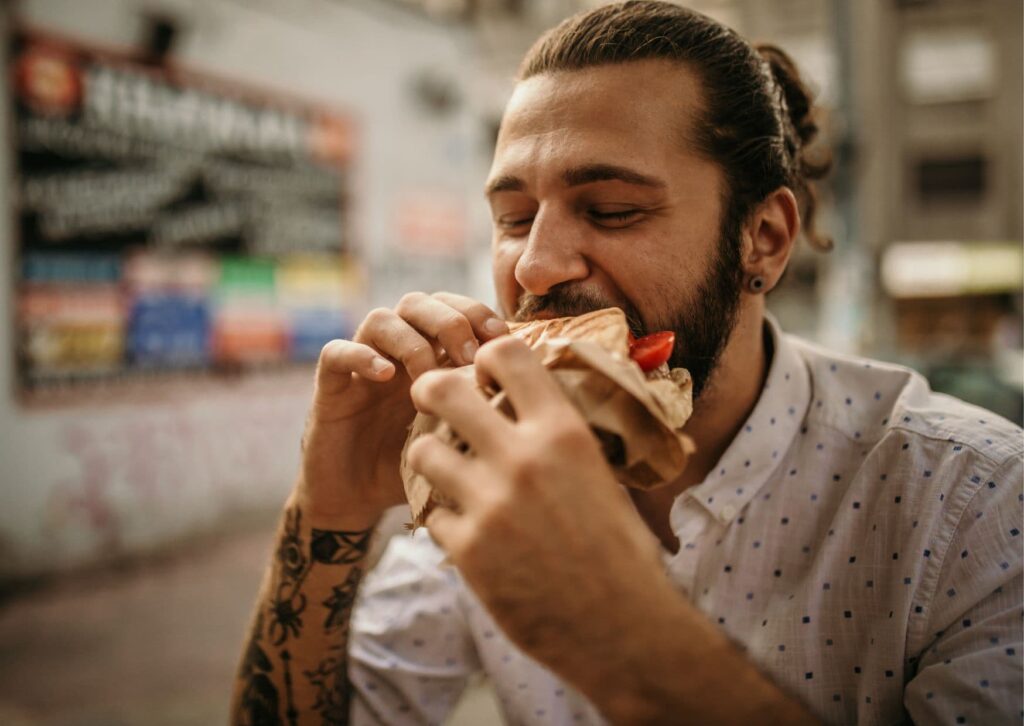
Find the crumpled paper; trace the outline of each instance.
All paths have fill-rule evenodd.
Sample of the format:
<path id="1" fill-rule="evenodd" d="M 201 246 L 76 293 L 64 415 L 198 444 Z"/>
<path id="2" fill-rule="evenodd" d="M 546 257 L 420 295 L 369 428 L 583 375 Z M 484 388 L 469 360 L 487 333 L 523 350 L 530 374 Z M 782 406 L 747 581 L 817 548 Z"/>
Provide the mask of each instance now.
<path id="1" fill-rule="evenodd" d="M 580 411 L 598 437 L 620 484 L 646 490 L 672 481 L 681 474 L 694 447 L 692 439 L 680 431 L 692 412 L 692 381 L 686 369 L 661 370 L 647 375 L 628 357 L 628 326 L 621 309 L 605 309 L 577 317 L 510 325 L 513 334 L 525 340 L 537 352 L 573 405 Z M 412 528 L 422 526 L 433 506 L 456 506 L 433 488 L 428 480 L 408 467 L 407 448 L 417 438 L 430 432 L 471 457 L 473 453 L 445 421 L 420 413 L 413 421 L 401 458 L 400 469 L 412 515 Z M 503 391 L 484 390 L 492 406 L 514 420 L 515 413 Z M 475 381 L 475 371 L 471 365 L 456 370 Z"/>

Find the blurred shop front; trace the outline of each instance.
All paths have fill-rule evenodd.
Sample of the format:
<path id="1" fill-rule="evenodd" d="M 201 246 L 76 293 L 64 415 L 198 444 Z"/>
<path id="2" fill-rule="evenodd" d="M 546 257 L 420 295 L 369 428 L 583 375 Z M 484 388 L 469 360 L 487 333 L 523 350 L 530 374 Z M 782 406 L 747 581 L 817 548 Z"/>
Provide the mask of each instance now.
<path id="1" fill-rule="evenodd" d="M 466 32 L 401 8 L 332 2 L 286 3 L 33 0 L 6 7 L 3 19 L 7 64 L 3 160 L 14 173 L 1 190 L 6 206 L 3 298 L 11 307 L 0 332 L 4 386 L 0 407 L 0 450 L 4 504 L 0 509 L 0 581 L 30 578 L 160 550 L 279 509 L 297 473 L 299 443 L 318 350 L 329 339 L 348 336 L 368 310 L 416 287 L 467 289 L 469 239 L 488 239 L 477 190 L 486 164 L 486 131 L 466 101 Z"/>

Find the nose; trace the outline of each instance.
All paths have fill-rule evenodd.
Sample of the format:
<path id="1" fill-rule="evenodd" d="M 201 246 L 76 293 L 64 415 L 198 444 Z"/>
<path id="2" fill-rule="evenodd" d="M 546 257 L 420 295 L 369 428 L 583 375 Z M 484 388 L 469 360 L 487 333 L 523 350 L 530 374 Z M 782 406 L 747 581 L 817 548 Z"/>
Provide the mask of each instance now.
<path id="1" fill-rule="evenodd" d="M 518 284 L 524 291 L 537 295 L 545 295 L 553 286 L 566 282 L 586 279 L 590 274 L 590 266 L 584 254 L 582 235 L 569 216 L 560 218 L 556 210 L 542 208 L 535 215 L 525 247 L 515 265 L 515 277 Z"/>

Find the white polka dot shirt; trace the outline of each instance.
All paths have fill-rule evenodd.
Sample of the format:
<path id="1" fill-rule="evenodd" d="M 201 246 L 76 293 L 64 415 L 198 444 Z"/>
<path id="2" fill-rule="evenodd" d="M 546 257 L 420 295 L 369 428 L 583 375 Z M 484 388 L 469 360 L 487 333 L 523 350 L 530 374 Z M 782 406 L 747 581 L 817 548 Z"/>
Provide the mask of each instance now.
<path id="1" fill-rule="evenodd" d="M 676 554 L 664 553 L 666 570 L 679 590 L 727 634 L 765 673 L 827 723 L 1020 724 L 1022 711 L 1022 522 L 1024 438 L 1019 428 L 986 411 L 929 391 L 921 376 L 897 366 L 833 354 L 782 333 L 769 321 L 775 355 L 757 406 L 710 476 L 675 499 L 669 519 L 681 545 Z M 484 671 L 492 681 L 506 720 L 513 724 L 593 724 L 605 722 L 587 700 L 512 646 L 422 529 L 413 537 L 395 537 L 377 568 L 363 582 L 350 636 L 350 676 L 356 695 L 352 714 L 356 723 L 442 723 L 472 674 Z"/>

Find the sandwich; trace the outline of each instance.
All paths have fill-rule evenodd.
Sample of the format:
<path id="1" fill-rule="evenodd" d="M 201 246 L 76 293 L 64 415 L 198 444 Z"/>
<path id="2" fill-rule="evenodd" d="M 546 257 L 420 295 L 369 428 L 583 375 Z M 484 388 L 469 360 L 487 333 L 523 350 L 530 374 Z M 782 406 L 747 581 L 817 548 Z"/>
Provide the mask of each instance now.
<path id="1" fill-rule="evenodd" d="M 692 412 L 692 381 L 686 369 L 668 367 L 675 336 L 667 331 L 636 339 L 631 333 L 622 310 L 609 308 L 579 316 L 510 324 L 511 334 L 525 341 L 540 357 L 572 404 L 578 409 L 601 444 L 603 454 L 621 485 L 647 490 L 672 481 L 681 474 L 695 446 L 682 429 Z M 405 456 L 410 443 L 418 437 L 432 432 L 448 444 L 472 456 L 472 451 L 449 426 L 438 418 L 420 413 L 413 420 L 401 459 L 401 472 L 412 514 L 412 528 L 422 526 L 433 506 L 455 506 L 440 495 L 427 480 L 409 467 Z M 503 391 L 495 389 L 482 391 L 494 408 L 514 419 L 514 413 Z M 476 379 L 472 366 L 465 366 L 459 372 Z"/>

